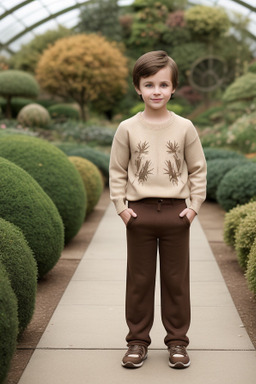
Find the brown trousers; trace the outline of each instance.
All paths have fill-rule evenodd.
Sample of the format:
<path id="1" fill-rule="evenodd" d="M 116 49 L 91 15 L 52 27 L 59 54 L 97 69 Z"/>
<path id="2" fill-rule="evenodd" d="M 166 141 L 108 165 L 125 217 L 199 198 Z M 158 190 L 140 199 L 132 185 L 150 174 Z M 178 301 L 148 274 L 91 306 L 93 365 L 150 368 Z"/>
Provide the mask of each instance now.
<path id="1" fill-rule="evenodd" d="M 164 199 L 150 198 L 128 203 L 137 215 L 136 219 L 132 217 L 127 224 L 127 264 L 126 297 L 126 319 L 129 331 L 126 338 L 128 345 L 136 343 L 148 346 L 151 342 L 149 334 L 153 324 L 154 313 L 155 280 L 156 272 L 157 250 L 159 248 L 160 266 L 161 296 L 161 309 L 162 321 L 167 333 L 164 341 L 167 346 L 174 344 L 187 346 L 189 342 L 187 334 L 190 323 L 189 260 L 189 232 L 190 223 L 187 217 L 179 218 L 179 213 L 186 208 L 185 200 L 181 199 Z"/>

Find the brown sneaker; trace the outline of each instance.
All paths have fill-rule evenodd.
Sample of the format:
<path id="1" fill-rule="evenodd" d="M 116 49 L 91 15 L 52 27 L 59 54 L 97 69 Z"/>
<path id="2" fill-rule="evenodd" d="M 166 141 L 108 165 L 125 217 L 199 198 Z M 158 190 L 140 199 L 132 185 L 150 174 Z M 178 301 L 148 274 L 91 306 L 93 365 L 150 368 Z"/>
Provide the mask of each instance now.
<path id="1" fill-rule="evenodd" d="M 138 368 L 142 366 L 144 361 L 147 357 L 147 347 L 140 345 L 130 345 L 121 363 L 123 367 L 128 368 Z"/>
<path id="2" fill-rule="evenodd" d="M 181 369 L 186 368 L 190 366 L 190 359 L 186 350 L 186 347 L 184 346 L 175 346 L 173 345 L 169 347 L 168 350 L 170 354 L 169 359 L 169 366 L 173 368 Z"/>

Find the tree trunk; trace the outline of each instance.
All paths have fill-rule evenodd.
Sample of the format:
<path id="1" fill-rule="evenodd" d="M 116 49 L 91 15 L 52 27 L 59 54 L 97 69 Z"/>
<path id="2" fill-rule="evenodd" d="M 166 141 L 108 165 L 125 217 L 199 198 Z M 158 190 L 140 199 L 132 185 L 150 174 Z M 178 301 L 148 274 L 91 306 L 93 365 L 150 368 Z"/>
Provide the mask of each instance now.
<path id="1" fill-rule="evenodd" d="M 11 119 L 12 118 L 11 103 L 11 96 L 8 96 L 7 99 L 6 109 L 6 113 L 5 114 L 7 119 Z"/>

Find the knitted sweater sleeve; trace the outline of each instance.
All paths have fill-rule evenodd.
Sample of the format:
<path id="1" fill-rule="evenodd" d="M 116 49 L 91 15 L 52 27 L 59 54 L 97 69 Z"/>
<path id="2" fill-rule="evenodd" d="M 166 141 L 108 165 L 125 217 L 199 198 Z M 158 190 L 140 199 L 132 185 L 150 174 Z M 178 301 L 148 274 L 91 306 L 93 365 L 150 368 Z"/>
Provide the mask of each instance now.
<path id="1" fill-rule="evenodd" d="M 125 205 L 126 197 L 125 199 L 128 177 L 128 167 L 130 156 L 130 150 L 129 145 L 128 132 L 120 125 L 117 130 L 115 135 L 113 141 L 110 158 L 109 175 L 110 197 L 114 204 L 117 212 L 119 214 L 128 207 Z"/>
<path id="2" fill-rule="evenodd" d="M 185 149 L 185 159 L 187 164 L 188 170 L 188 175 L 190 187 L 190 204 L 189 208 L 193 209 L 197 214 L 201 206 L 206 197 L 206 181 L 207 167 L 205 158 L 201 143 L 198 135 L 193 125 L 191 130 L 194 131 L 193 137 L 191 141 L 191 134 Z"/>

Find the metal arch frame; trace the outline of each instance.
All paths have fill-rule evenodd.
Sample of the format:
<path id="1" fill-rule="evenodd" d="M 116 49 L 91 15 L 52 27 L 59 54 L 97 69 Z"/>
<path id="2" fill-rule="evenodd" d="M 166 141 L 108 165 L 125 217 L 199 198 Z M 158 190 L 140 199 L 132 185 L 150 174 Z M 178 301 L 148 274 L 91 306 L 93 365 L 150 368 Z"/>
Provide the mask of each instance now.
<path id="1" fill-rule="evenodd" d="M 33 24 L 28 27 L 27 27 L 21 32 L 17 34 L 10 39 L 6 42 L 4 44 L 0 42 L 0 50 L 1 50 L 5 49 L 12 54 L 15 53 L 9 48 L 9 44 L 10 44 L 21 37 L 22 36 L 31 31 L 37 27 L 65 13 L 67 13 L 88 3 L 90 3 L 90 0 L 88 0 L 80 3 L 76 3 L 75 5 L 65 8 Z M 0 20 L 7 16 L 16 10 L 35 0 L 26 0 L 20 4 L 6 11 L 4 14 L 0 15 Z"/>
<path id="2" fill-rule="evenodd" d="M 18 39 L 22 36 L 31 31 L 37 27 L 65 13 L 67 13 L 88 3 L 92 0 L 88 0 L 80 3 L 76 3 L 75 5 L 65 8 L 45 18 L 34 24 L 27 27 L 21 32 L 17 34 L 10 39 L 6 42 L 4 44 L 0 42 L 0 50 L 5 50 L 12 54 L 15 53 L 9 48 L 9 44 L 10 44 Z M 23 1 L 19 4 L 6 11 L 1 15 L 0 16 L 0 20 L 4 19 L 4 18 L 20 8 L 30 3 L 35 0 L 27 0 Z M 233 1 L 248 9 L 252 12 L 256 12 L 256 7 L 246 3 L 245 1 L 241 0 L 231 0 Z M 256 35 L 252 34 L 251 32 L 247 31 L 248 35 L 249 36 L 253 39 L 256 40 Z"/>

